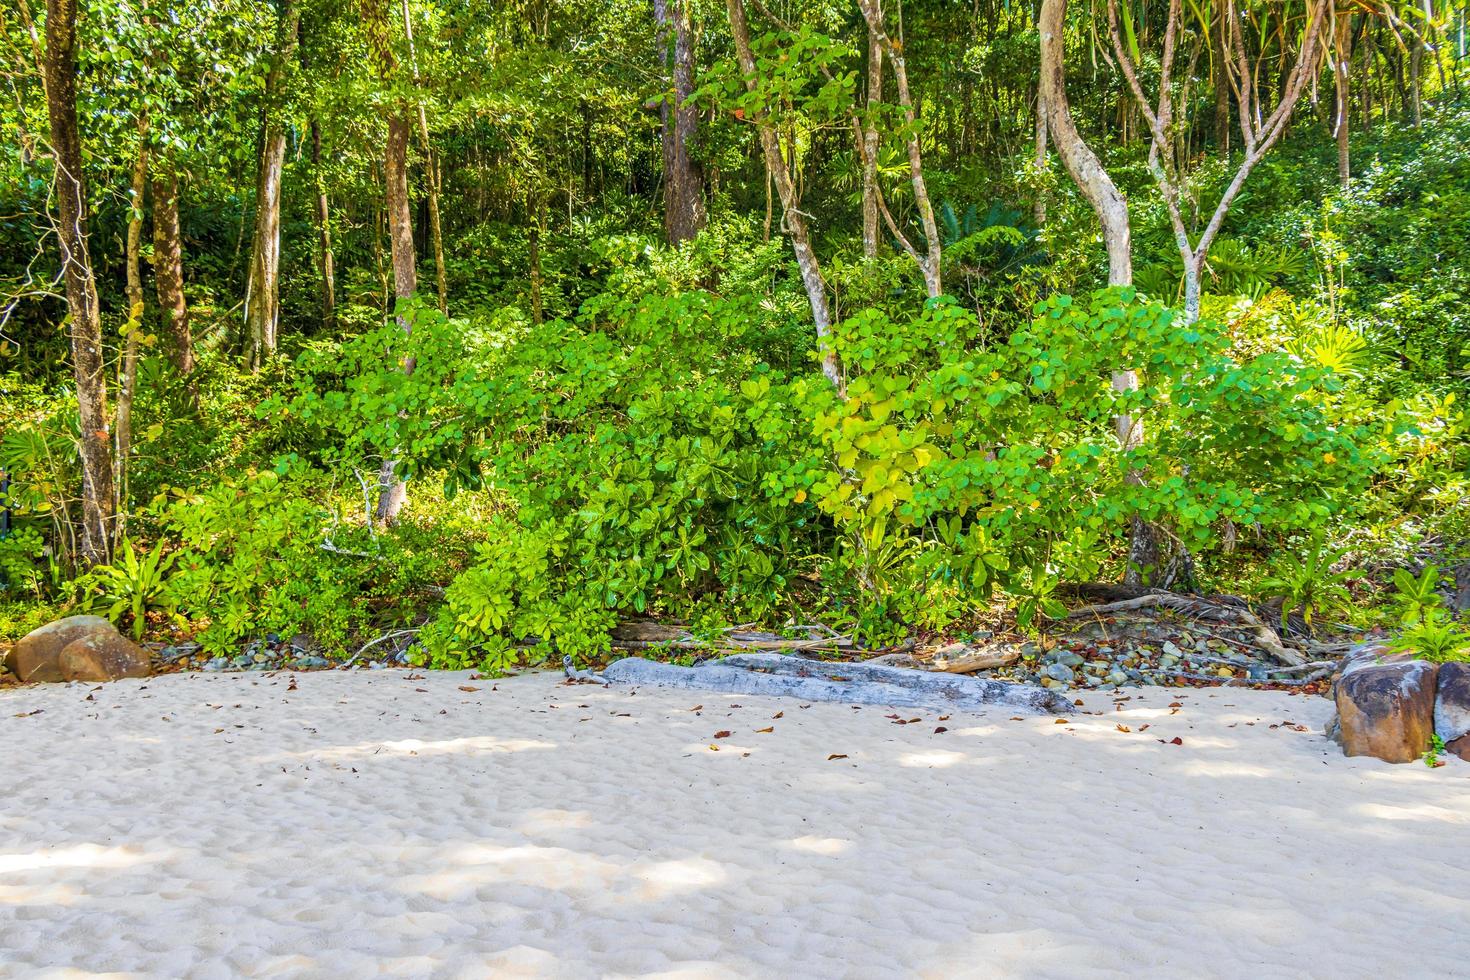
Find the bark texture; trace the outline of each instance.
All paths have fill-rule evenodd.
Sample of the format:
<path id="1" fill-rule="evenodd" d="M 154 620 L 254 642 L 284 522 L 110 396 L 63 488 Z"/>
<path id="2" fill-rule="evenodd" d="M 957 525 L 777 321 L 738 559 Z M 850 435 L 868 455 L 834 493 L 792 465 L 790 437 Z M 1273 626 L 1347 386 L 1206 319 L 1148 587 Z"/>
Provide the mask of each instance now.
<path id="1" fill-rule="evenodd" d="M 658 0 L 655 7 L 660 26 L 661 57 L 671 84 L 672 98 L 666 97 L 661 107 L 665 200 L 665 233 L 670 245 L 694 238 L 706 223 L 703 168 L 692 152 L 698 140 L 698 108 L 689 100 L 696 87 L 695 43 L 689 0 Z"/>
<path id="2" fill-rule="evenodd" d="M 323 320 L 326 327 L 330 330 L 335 326 L 335 308 L 336 304 L 334 259 L 330 217 L 330 204 L 321 162 L 321 132 L 319 123 L 313 119 L 311 124 L 312 156 L 317 188 L 315 205 L 318 225 L 318 266 L 321 279 Z"/>
<path id="3" fill-rule="evenodd" d="M 411 297 L 417 289 L 416 256 L 413 239 L 413 227 L 407 180 L 407 153 L 411 126 L 402 111 L 389 117 L 384 172 L 395 299 L 402 300 Z M 406 482 L 395 477 L 395 461 L 391 456 L 384 459 L 380 469 L 380 494 L 377 509 L 378 519 L 390 524 L 395 523 L 406 500 Z M 412 322 L 400 312 L 397 322 L 405 334 L 411 333 Z M 411 373 L 414 366 L 411 358 L 403 364 L 404 372 Z"/>
<path id="4" fill-rule="evenodd" d="M 278 25 L 277 49 L 265 81 L 265 104 L 256 192 L 256 217 L 246 302 L 246 324 L 249 365 L 256 370 L 277 349 L 279 321 L 280 201 L 286 142 L 286 134 L 278 103 L 282 96 L 285 66 L 294 57 L 299 33 L 299 8 L 297 0 L 285 0 Z"/>
<path id="5" fill-rule="evenodd" d="M 182 236 L 179 217 L 177 172 L 172 160 L 165 156 L 158 161 L 153 179 L 154 216 L 155 284 L 162 321 L 169 340 L 169 354 L 174 367 L 183 375 L 189 375 L 194 370 L 194 352 L 188 307 L 184 292 Z"/>
<path id="6" fill-rule="evenodd" d="M 88 241 L 89 211 L 76 106 L 77 3 L 73 0 L 47 0 L 43 65 L 48 116 L 55 159 L 59 241 L 70 319 L 70 343 L 78 398 L 82 473 L 82 532 L 79 539 L 80 561 L 85 565 L 106 564 L 111 552 L 114 510 L 114 474 L 100 313 Z"/>

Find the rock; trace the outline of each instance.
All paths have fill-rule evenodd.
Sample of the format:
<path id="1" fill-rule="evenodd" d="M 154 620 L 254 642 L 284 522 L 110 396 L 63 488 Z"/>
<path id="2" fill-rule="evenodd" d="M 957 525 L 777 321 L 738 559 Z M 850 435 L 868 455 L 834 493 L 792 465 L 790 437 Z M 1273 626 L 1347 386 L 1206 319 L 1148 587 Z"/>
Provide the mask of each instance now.
<path id="1" fill-rule="evenodd" d="M 224 656 L 217 656 L 203 665 L 202 669 L 208 671 L 221 671 L 230 668 L 230 663 Z"/>
<path id="2" fill-rule="evenodd" d="M 1108 683 L 1116 686 L 1120 686 L 1127 683 L 1129 679 L 1128 675 L 1122 671 L 1118 670 L 1114 670 L 1107 674 L 1105 679 Z"/>
<path id="3" fill-rule="evenodd" d="M 1388 762 L 1403 763 L 1418 760 L 1427 749 L 1433 732 L 1437 665 L 1418 660 L 1388 663 L 1363 662 L 1345 669 L 1337 685 L 1336 694 L 1340 738 L 1346 756 L 1371 756 Z"/>
<path id="4" fill-rule="evenodd" d="M 1160 665 L 1165 668 L 1171 668 L 1175 666 L 1180 662 L 1180 658 L 1171 654 L 1166 654 L 1160 657 Z"/>
<path id="5" fill-rule="evenodd" d="M 1434 714 L 1434 731 L 1445 744 L 1447 749 L 1466 761 L 1470 761 L 1470 663 L 1450 662 L 1441 665 L 1439 669 Z"/>
<path id="6" fill-rule="evenodd" d="M 1075 677 L 1074 671 L 1069 667 L 1060 663 L 1055 663 L 1048 666 L 1045 671 L 1045 676 L 1053 680 L 1066 684 L 1074 683 Z"/>
<path id="7" fill-rule="evenodd" d="M 59 667 L 64 680 L 94 682 L 111 681 L 126 677 L 138 678 L 150 676 L 151 670 L 148 652 L 136 643 L 115 631 L 109 632 L 92 632 L 68 644 L 59 654 Z"/>
<path id="8" fill-rule="evenodd" d="M 1184 656 L 1183 651 L 1171 641 L 1166 640 L 1162 645 L 1161 651 L 1165 655 L 1180 658 Z"/>
<path id="9" fill-rule="evenodd" d="M 58 682 L 64 679 L 59 663 L 60 654 L 67 645 L 90 634 L 117 634 L 115 627 L 107 620 L 97 616 L 84 615 L 63 618 L 32 631 L 14 645 L 7 656 L 6 665 L 21 682 Z"/>

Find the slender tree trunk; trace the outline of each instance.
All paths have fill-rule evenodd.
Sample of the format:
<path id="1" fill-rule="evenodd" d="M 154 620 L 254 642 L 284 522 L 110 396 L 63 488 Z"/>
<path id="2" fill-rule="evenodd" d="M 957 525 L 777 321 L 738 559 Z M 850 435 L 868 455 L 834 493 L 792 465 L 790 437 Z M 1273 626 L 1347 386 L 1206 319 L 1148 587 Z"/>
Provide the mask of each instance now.
<path id="1" fill-rule="evenodd" d="M 384 159 L 386 195 L 395 297 L 400 301 L 411 297 L 417 289 L 416 268 L 412 220 L 407 181 L 407 152 L 411 126 L 405 116 L 406 106 L 388 118 L 388 135 Z M 383 460 L 380 471 L 380 492 L 376 518 L 388 524 L 395 523 L 406 500 L 406 482 L 396 478 L 394 472 L 396 460 L 391 455 Z M 397 322 L 405 334 L 411 333 L 412 325 L 408 317 L 399 312 Z M 404 362 L 404 372 L 411 373 L 414 366 L 411 358 Z"/>
<path id="2" fill-rule="evenodd" d="M 76 0 L 47 0 L 43 76 L 56 168 L 57 230 L 70 317 L 70 342 L 78 398 L 82 476 L 82 529 L 79 558 L 87 566 L 107 563 L 111 553 L 114 512 L 114 476 L 101 322 L 95 281 L 88 245 L 89 210 L 76 105 L 76 34 L 78 14 Z"/>
<path id="3" fill-rule="evenodd" d="M 926 239 L 924 254 L 914 250 L 914 257 L 920 268 L 930 298 L 941 295 L 942 244 L 923 172 L 917 113 L 908 82 L 902 39 L 895 40 L 886 33 L 880 0 L 859 0 L 859 5 L 869 27 L 870 34 L 875 34 L 885 50 L 894 74 L 899 103 L 904 113 L 907 133 L 906 144 L 914 202 L 920 218 L 921 229 Z"/>
<path id="4" fill-rule="evenodd" d="M 1047 167 L 1048 128 L 1047 111 L 1044 94 L 1038 87 L 1036 107 L 1034 164 L 1038 177 L 1044 175 Z M 1043 184 L 1037 188 L 1033 212 L 1034 223 L 1038 229 L 1045 227 L 1047 211 L 1046 188 Z"/>
<path id="5" fill-rule="evenodd" d="M 180 374 L 187 376 L 194 370 L 194 354 L 189 313 L 184 292 L 182 241 L 178 205 L 178 186 L 177 173 L 173 160 L 164 154 L 155 166 L 153 184 L 154 216 L 155 284 L 163 323 L 169 338 L 169 356 Z"/>
<path id="6" fill-rule="evenodd" d="M 131 179 L 131 208 L 126 241 L 126 284 L 128 307 L 123 355 L 120 367 L 114 438 L 114 471 L 115 539 L 120 541 L 126 538 L 128 461 L 130 457 L 132 436 L 132 408 L 136 387 L 137 368 L 144 300 L 140 258 L 144 217 L 143 210 L 148 180 L 147 115 L 140 120 L 138 148 Z"/>
<path id="7" fill-rule="evenodd" d="M 689 0 L 657 0 L 654 10 L 660 23 L 661 60 L 670 78 L 672 99 L 666 96 L 661 108 L 665 198 L 665 232 L 670 245 L 694 238 L 705 225 L 703 168 L 691 152 L 698 140 L 698 107 L 689 100 L 695 89 L 696 71 L 694 37 Z"/>
<path id="8" fill-rule="evenodd" d="M 1131 231 L 1127 203 L 1094 153 L 1081 137 L 1071 116 L 1065 88 L 1064 30 L 1067 0 L 1043 0 L 1039 20 L 1041 52 L 1041 93 L 1046 109 L 1053 144 L 1067 171 L 1096 214 L 1101 226 L 1109 262 L 1109 285 L 1128 285 L 1132 284 Z"/>
<path id="9" fill-rule="evenodd" d="M 130 192 L 130 210 L 126 242 L 126 292 L 130 314 L 145 302 L 141 271 L 141 250 L 144 221 L 144 209 L 148 180 L 147 125 L 146 119 L 139 124 L 139 137 L 138 150 L 132 173 Z"/>
<path id="10" fill-rule="evenodd" d="M 799 207 L 799 199 L 775 130 L 766 111 L 759 110 L 755 118 L 770 178 L 775 184 L 783 208 L 783 223 L 792 243 L 793 250 L 812 311 L 823 373 L 840 392 L 844 387 L 838 360 L 830 342 L 832 323 L 827 290 L 806 224 L 806 219 Z M 740 66 L 750 92 L 756 90 L 757 69 L 742 0 L 727 0 L 727 10 Z"/>
<path id="11" fill-rule="evenodd" d="M 265 81 L 265 104 L 256 193 L 256 217 L 246 301 L 246 324 L 249 366 L 257 370 L 277 348 L 279 319 L 280 199 L 286 144 L 286 134 L 279 106 L 282 96 L 284 68 L 294 57 L 299 31 L 299 8 L 297 0 L 284 0 L 278 29 L 277 48 Z"/>
<path id="12" fill-rule="evenodd" d="M 1041 50 L 1040 83 L 1054 145 L 1074 183 L 1091 204 L 1100 222 L 1109 261 L 1108 285 L 1125 286 L 1132 284 L 1131 230 L 1127 203 L 1095 154 L 1082 139 L 1072 119 L 1065 88 L 1065 40 L 1066 0 L 1042 0 L 1038 24 Z M 1159 531 L 1137 516 L 1132 522 L 1126 582 L 1139 585 L 1158 564 Z M 1114 432 L 1125 453 L 1141 446 L 1144 434 L 1141 424 L 1125 413 L 1114 416 Z M 1111 373 L 1111 387 L 1120 394 L 1139 389 L 1139 378 L 1133 370 L 1116 370 Z M 1141 486 L 1144 476 L 1134 469 L 1125 474 L 1128 482 Z"/>
<path id="13" fill-rule="evenodd" d="M 330 217 L 330 203 L 326 188 L 326 181 L 321 162 L 321 133 L 319 123 L 315 120 L 311 121 L 312 158 L 317 186 L 316 207 L 319 229 L 319 247 L 318 262 L 322 285 L 323 324 L 331 331 L 335 326 L 335 308 L 336 304 L 334 262 Z"/>
<path id="14" fill-rule="evenodd" d="M 883 62 L 884 48 L 879 38 L 870 27 L 868 31 L 868 49 L 866 103 L 867 112 L 862 130 L 862 178 L 863 250 L 865 258 L 872 259 L 877 258 L 880 227 L 878 173 L 879 136 L 877 116 L 883 97 Z"/>
<path id="15" fill-rule="evenodd" d="M 1339 184 L 1344 187 L 1348 186 L 1350 179 L 1350 153 L 1349 140 L 1350 118 L 1350 67 L 1352 43 L 1351 26 L 1351 13 L 1347 10 L 1339 9 L 1334 13 L 1333 50 L 1335 94 L 1333 135 L 1336 141 Z"/>
<path id="16" fill-rule="evenodd" d="M 526 205 L 532 216 L 532 222 L 528 235 L 528 242 L 531 314 L 534 325 L 541 325 L 544 321 L 543 288 L 543 273 L 541 261 L 540 242 L 545 219 L 545 211 L 544 202 L 539 199 L 533 202 L 528 200 Z"/>
<path id="17" fill-rule="evenodd" d="M 1232 99 L 1230 90 L 1229 73 L 1226 63 L 1226 53 L 1225 32 L 1227 28 L 1226 19 L 1230 9 L 1223 3 L 1216 3 L 1210 31 L 1211 56 L 1214 94 L 1214 123 L 1217 152 L 1221 159 L 1228 159 L 1230 154 L 1231 114 Z"/>
<path id="18" fill-rule="evenodd" d="M 1427 48 L 1427 39 L 1432 26 L 1433 17 L 1432 0 L 1423 0 L 1419 7 L 1423 20 L 1414 26 L 1414 37 L 1409 66 L 1410 76 L 1411 106 L 1413 126 L 1417 129 L 1422 128 L 1423 117 L 1422 104 L 1422 85 L 1423 61 Z"/>
<path id="19" fill-rule="evenodd" d="M 434 255 L 438 304 L 441 312 L 447 314 L 447 284 L 442 237 L 440 202 L 440 170 L 438 160 L 431 140 L 424 103 L 421 97 L 416 108 L 419 130 L 425 156 L 425 181 L 427 189 L 430 243 Z M 402 0 L 401 7 L 406 39 L 408 43 L 415 88 L 422 88 L 422 82 L 417 65 L 408 0 Z"/>

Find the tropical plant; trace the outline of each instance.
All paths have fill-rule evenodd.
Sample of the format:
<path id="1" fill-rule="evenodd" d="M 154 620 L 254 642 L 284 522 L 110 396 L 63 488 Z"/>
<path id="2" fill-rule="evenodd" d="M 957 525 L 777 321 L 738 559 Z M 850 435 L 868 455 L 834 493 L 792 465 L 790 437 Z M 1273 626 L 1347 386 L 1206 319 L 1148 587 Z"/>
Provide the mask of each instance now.
<path id="1" fill-rule="evenodd" d="M 90 598 L 89 604 L 103 609 L 107 616 L 117 623 L 128 617 L 134 639 L 140 639 L 147 627 L 149 612 L 175 613 L 178 601 L 170 588 L 170 576 L 177 556 L 164 553 L 164 541 L 157 542 L 152 549 L 140 556 L 130 540 L 125 540 L 113 564 L 95 567 L 78 582 L 83 588 L 94 587 L 97 593 Z"/>
<path id="2" fill-rule="evenodd" d="M 1343 609 L 1352 598 L 1345 584 L 1362 576 L 1352 569 L 1335 570 L 1346 553 L 1346 549 L 1333 549 L 1326 544 L 1326 529 L 1319 529 L 1312 536 L 1306 550 L 1300 557 L 1290 554 L 1283 555 L 1267 575 L 1257 585 L 1263 595 L 1283 599 L 1280 625 L 1285 629 L 1290 613 L 1299 613 L 1310 630 L 1315 617 Z"/>

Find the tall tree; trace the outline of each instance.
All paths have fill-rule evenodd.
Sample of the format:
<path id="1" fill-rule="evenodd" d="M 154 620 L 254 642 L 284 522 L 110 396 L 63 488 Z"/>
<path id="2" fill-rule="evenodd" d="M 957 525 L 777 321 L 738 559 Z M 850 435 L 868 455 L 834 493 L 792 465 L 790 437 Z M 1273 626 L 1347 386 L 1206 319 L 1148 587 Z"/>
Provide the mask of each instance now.
<path id="1" fill-rule="evenodd" d="M 1185 30 L 1182 0 L 1169 0 L 1161 52 L 1157 100 L 1151 100 L 1144 90 L 1119 11 L 1119 0 L 1108 0 L 1108 19 L 1113 51 L 1136 105 L 1148 126 L 1151 139 L 1146 163 L 1163 197 L 1184 270 L 1184 318 L 1187 326 L 1200 316 L 1201 278 L 1209 251 L 1231 206 L 1254 168 L 1282 136 L 1297 104 L 1317 70 L 1317 41 L 1326 8 L 1322 0 L 1305 0 L 1295 62 L 1285 74 L 1274 104 L 1259 82 L 1265 68 L 1285 59 L 1290 42 L 1284 29 L 1255 45 L 1247 38 L 1233 0 L 1214 0 L 1222 7 L 1228 28 L 1223 43 L 1223 62 L 1217 84 L 1226 84 L 1237 105 L 1243 152 L 1232 177 L 1204 228 L 1193 239 L 1186 219 L 1185 185 L 1188 175 L 1173 138 L 1174 122 L 1173 72 L 1180 34 Z"/>
<path id="2" fill-rule="evenodd" d="M 671 245 L 694 237 L 705 226 L 704 170 L 693 152 L 698 136 L 698 108 L 690 99 L 696 87 L 695 43 L 690 0 L 655 0 L 655 15 L 659 28 L 660 56 L 670 88 L 661 105 L 661 144 L 663 160 L 665 204 L 665 234 Z"/>
<path id="3" fill-rule="evenodd" d="M 1067 0 L 1042 0 L 1038 24 L 1040 39 L 1040 98 L 1046 109 L 1050 133 L 1057 152 L 1075 185 L 1090 203 L 1100 223 L 1109 264 L 1108 284 L 1115 286 L 1132 285 L 1131 224 L 1126 201 L 1092 149 L 1083 140 L 1073 121 L 1065 85 L 1065 32 Z M 1125 581 L 1139 585 L 1159 564 L 1159 532 L 1137 516 L 1133 519 Z M 1143 425 L 1126 412 L 1114 416 L 1115 435 L 1125 454 L 1143 444 Z M 1136 371 L 1126 368 L 1111 372 L 1111 388 L 1121 394 L 1139 389 L 1139 380 Z M 1126 479 L 1136 483 L 1142 481 L 1142 474 L 1132 469 Z"/>
<path id="4" fill-rule="evenodd" d="M 322 303 L 323 323 L 330 331 L 336 324 L 336 293 L 333 244 L 331 226 L 331 211 L 325 176 L 323 172 L 321 130 L 319 122 L 314 118 L 310 124 L 312 147 L 312 158 L 316 191 L 315 203 L 318 226 L 318 263 L 322 289 Z"/>
<path id="5" fill-rule="evenodd" d="M 800 210 L 800 199 L 768 109 L 765 105 L 756 103 L 752 110 L 753 121 L 757 127 L 769 178 L 774 182 L 782 207 L 784 228 L 789 236 L 812 312 L 824 375 L 840 390 L 843 386 L 841 371 L 837 356 L 830 343 L 832 320 L 827 288 L 806 222 L 806 215 Z M 759 90 L 759 77 L 743 0 L 727 0 L 727 10 L 739 66 L 747 92 L 754 94 Z"/>
<path id="6" fill-rule="evenodd" d="M 865 113 L 858 148 L 861 154 L 862 181 L 863 251 L 865 258 L 872 259 L 877 258 L 880 217 L 878 199 L 878 169 L 879 139 L 878 116 L 883 96 L 883 65 L 884 45 L 870 24 L 867 31 L 868 46 Z"/>
<path id="7" fill-rule="evenodd" d="M 76 0 L 47 0 L 43 74 L 52 148 L 56 171 L 57 229 L 70 318 L 70 342 L 80 419 L 80 453 L 83 479 L 80 559 L 87 565 L 107 563 L 111 553 L 114 512 L 114 476 L 101 322 L 95 280 L 89 249 L 89 213 L 76 96 L 78 10 Z"/>
<path id="8" fill-rule="evenodd" d="M 1332 121 L 1332 129 L 1337 151 L 1337 167 L 1339 184 L 1345 188 L 1349 183 L 1351 174 L 1350 159 L 1350 143 L 1352 32 L 1352 9 L 1334 6 L 1332 10 L 1332 48 L 1330 61 L 1334 82 L 1334 105 Z"/>
<path id="9" fill-rule="evenodd" d="M 256 214 L 248 281 L 245 311 L 249 365 L 257 370 L 277 347 L 279 322 L 280 203 L 286 144 L 286 133 L 283 112 L 285 72 L 292 59 L 298 42 L 300 12 L 298 0 L 279 0 L 277 37 L 264 85 L 260 149 L 256 186 Z"/>
<path id="10" fill-rule="evenodd" d="M 152 185 L 153 195 L 153 230 L 155 283 L 161 316 L 168 339 L 168 352 L 174 366 L 181 375 L 188 375 L 194 370 L 194 351 L 188 306 L 184 292 L 183 251 L 179 211 L 179 183 L 176 165 L 171 153 L 156 154 Z"/>
<path id="11" fill-rule="evenodd" d="M 857 0 L 868 28 L 870 40 L 875 40 L 885 52 L 894 75 L 898 100 L 904 116 L 904 135 L 915 207 L 918 212 L 925 248 L 921 251 L 890 221 L 891 229 L 904 249 L 918 265 L 930 298 L 942 294 L 941 264 L 942 258 L 942 244 L 923 171 L 920 131 L 910 87 L 901 37 L 897 39 L 890 36 L 885 25 L 880 0 Z"/>
<path id="12" fill-rule="evenodd" d="M 423 82 L 419 72 L 408 0 L 401 0 L 402 18 L 415 89 L 419 96 L 417 104 L 417 117 L 423 150 L 431 249 L 434 256 L 437 294 L 440 311 L 447 313 L 447 284 L 441 225 L 440 194 L 441 189 L 438 156 L 433 146 L 422 92 Z"/>
<path id="13" fill-rule="evenodd" d="M 399 307 L 417 291 L 416 257 L 408 183 L 408 150 L 411 132 L 408 106 L 397 95 L 389 95 L 384 106 L 387 128 L 384 162 L 385 199 L 393 277 L 393 291 Z M 364 23 L 378 65 L 379 77 L 385 89 L 392 89 L 398 61 L 393 54 L 384 0 L 363 0 Z M 376 513 L 377 519 L 390 524 L 395 523 L 407 497 L 406 483 L 395 475 L 396 459 L 389 453 L 381 462 L 379 476 L 379 497 Z M 400 328 L 406 336 L 412 332 L 411 319 L 400 308 L 396 317 Z M 404 372 L 412 372 L 414 365 L 410 358 L 403 365 Z"/>

